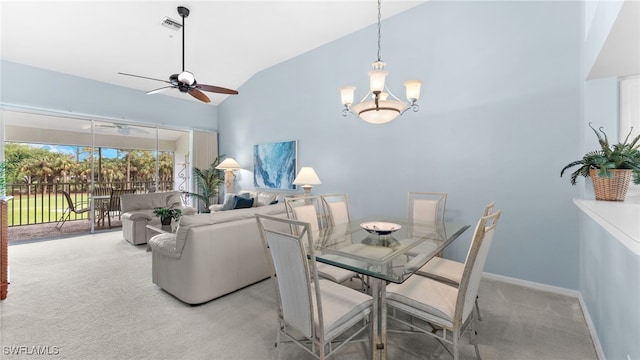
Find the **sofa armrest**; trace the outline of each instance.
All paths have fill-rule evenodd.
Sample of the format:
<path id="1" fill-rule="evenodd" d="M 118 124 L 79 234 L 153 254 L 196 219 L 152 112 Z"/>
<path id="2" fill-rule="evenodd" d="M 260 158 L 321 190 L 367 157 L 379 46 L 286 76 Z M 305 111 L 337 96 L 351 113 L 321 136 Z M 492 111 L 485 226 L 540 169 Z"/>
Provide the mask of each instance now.
<path id="1" fill-rule="evenodd" d="M 152 251 L 161 253 L 166 256 L 170 258 L 179 259 L 182 252 L 176 249 L 176 234 L 159 234 L 154 236 L 149 240 L 148 244 Z"/>
<path id="2" fill-rule="evenodd" d="M 122 217 L 132 221 L 137 220 L 143 219 L 144 220 L 150 220 L 153 218 L 152 217 L 149 213 L 149 211 L 139 210 L 137 211 L 130 211 L 123 214 L 122 213 Z"/>

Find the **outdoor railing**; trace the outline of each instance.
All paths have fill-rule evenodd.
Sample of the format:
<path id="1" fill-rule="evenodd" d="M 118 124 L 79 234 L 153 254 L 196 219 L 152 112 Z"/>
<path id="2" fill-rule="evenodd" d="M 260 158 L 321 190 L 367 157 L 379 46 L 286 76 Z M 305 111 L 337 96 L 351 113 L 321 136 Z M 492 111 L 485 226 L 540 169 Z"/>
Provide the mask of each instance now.
<path id="1" fill-rule="evenodd" d="M 42 184 L 6 184 L 6 194 L 13 197 L 12 201 L 8 203 L 8 226 L 32 225 L 57 222 L 68 205 L 62 191 L 68 191 L 76 208 L 90 207 L 91 184 L 87 182 L 70 182 L 68 183 Z M 156 190 L 155 181 L 131 182 L 107 182 L 95 183 L 95 188 L 136 189 L 136 193 L 160 192 L 173 190 L 174 181 L 159 182 Z M 90 216 L 89 212 L 79 215 L 72 213 L 68 221 L 86 219 Z"/>

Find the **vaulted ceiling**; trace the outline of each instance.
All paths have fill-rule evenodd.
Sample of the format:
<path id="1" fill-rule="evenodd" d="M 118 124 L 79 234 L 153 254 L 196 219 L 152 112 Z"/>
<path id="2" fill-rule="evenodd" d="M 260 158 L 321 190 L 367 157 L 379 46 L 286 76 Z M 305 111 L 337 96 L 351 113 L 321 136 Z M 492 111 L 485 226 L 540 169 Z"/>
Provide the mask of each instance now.
<path id="1" fill-rule="evenodd" d="M 236 89 L 258 72 L 377 22 L 377 6 L 375 1 L 188 1 L 184 2 L 162 1 L 54 1 L 2 0 L 0 4 L 1 26 L 1 59 L 9 61 L 139 90 L 145 92 L 167 85 L 162 82 L 118 75 L 121 72 L 165 80 L 182 70 L 182 35 L 180 30 L 176 31 L 161 25 L 163 18 L 168 17 L 180 23 L 177 6 L 189 7 L 190 13 L 185 20 L 185 69 L 191 71 L 199 83 Z M 384 0 L 382 4 L 382 18 L 388 17 L 425 2 Z M 172 88 L 162 94 L 198 101 Z M 219 104 L 226 96 L 206 92 L 214 104 Z M 372 47 L 376 40 L 372 36 Z"/>

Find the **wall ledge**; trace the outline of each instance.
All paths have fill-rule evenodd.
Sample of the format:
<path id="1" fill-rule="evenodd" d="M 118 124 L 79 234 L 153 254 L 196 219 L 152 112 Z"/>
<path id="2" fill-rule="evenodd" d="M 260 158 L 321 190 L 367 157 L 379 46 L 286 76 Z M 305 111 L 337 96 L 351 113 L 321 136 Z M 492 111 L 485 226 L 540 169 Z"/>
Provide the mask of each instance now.
<path id="1" fill-rule="evenodd" d="M 628 197 L 622 202 L 579 199 L 574 199 L 574 202 L 580 209 L 636 255 L 640 255 L 640 197 Z"/>

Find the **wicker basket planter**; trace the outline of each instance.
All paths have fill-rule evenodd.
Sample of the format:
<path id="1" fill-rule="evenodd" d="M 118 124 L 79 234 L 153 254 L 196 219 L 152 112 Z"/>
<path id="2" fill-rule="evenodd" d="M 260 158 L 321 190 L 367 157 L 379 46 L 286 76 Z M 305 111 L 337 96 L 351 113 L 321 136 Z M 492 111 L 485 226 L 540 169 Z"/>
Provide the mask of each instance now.
<path id="1" fill-rule="evenodd" d="M 590 169 L 590 176 L 593 183 L 596 200 L 619 201 L 624 201 L 632 175 L 632 171 L 627 169 L 611 169 L 610 171 L 614 174 L 614 178 L 602 178 L 597 176 L 599 169 Z"/>

